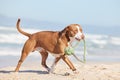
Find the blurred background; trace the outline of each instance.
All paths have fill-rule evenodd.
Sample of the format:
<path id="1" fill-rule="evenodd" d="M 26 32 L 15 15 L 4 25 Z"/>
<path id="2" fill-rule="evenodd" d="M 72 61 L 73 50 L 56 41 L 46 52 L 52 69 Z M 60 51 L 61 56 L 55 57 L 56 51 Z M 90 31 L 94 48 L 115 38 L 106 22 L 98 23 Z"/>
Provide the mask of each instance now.
<path id="1" fill-rule="evenodd" d="M 7 66 L 11 64 L 16 64 L 21 54 L 21 51 L 24 43 L 26 39 L 28 38 L 18 32 L 16 28 L 16 22 L 19 17 L 21 20 L 21 26 L 23 30 L 32 33 L 39 31 L 46 30 L 59 31 L 65 28 L 67 25 L 76 23 L 81 25 L 85 34 L 86 38 L 87 54 L 87 61 L 114 62 L 120 62 L 120 0 L 0 0 L 0 67 L 3 66 Z M 81 41 L 81 43 L 76 49 L 76 55 L 78 55 L 82 60 L 83 48 L 83 44 Z M 38 52 L 34 52 L 34 55 L 32 52 L 27 60 L 31 60 L 39 59 L 40 57 Z M 12 63 L 8 63 L 11 59 Z M 52 57 L 51 55 L 49 59 L 53 58 Z M 74 60 L 72 57 L 70 58 Z"/>

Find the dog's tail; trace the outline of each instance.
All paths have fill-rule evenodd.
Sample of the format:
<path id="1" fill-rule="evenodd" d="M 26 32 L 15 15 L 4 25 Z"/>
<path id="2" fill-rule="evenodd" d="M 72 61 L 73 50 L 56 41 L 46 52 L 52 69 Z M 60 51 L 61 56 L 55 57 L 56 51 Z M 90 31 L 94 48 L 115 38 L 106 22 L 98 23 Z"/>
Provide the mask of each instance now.
<path id="1" fill-rule="evenodd" d="M 20 25 L 20 19 L 18 19 L 16 26 L 18 31 L 22 34 L 29 37 L 32 35 L 26 32 L 22 31 L 19 25 Z"/>

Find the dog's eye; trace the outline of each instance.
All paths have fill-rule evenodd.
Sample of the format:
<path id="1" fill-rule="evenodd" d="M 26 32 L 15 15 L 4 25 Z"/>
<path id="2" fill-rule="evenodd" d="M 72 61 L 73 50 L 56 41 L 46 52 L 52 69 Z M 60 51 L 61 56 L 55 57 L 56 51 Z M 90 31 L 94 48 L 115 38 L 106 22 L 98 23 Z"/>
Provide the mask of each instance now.
<path id="1" fill-rule="evenodd" d="M 74 30 L 75 33 L 79 32 L 77 31 L 79 30 Z"/>

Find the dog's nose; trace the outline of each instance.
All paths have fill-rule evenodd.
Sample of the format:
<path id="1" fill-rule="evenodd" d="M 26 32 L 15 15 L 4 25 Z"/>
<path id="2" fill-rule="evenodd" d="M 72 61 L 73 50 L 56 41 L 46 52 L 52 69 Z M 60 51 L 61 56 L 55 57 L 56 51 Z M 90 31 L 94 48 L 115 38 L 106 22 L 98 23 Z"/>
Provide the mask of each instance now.
<path id="1" fill-rule="evenodd" d="M 78 36 L 78 33 L 75 37 L 75 39 L 79 41 L 85 38 L 84 34 L 82 33 L 81 32 Z"/>

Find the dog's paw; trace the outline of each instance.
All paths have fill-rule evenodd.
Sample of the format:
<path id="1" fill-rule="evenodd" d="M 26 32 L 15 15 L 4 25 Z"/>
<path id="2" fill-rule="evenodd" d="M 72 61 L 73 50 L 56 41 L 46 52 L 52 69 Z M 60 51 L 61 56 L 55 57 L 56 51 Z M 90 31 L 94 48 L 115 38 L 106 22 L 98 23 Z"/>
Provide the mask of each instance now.
<path id="1" fill-rule="evenodd" d="M 54 74 L 54 70 L 53 69 L 49 69 L 48 72 L 50 74 Z"/>
<path id="2" fill-rule="evenodd" d="M 47 71 L 50 72 L 50 68 L 46 68 Z"/>
<path id="3" fill-rule="evenodd" d="M 63 75 L 65 76 L 69 76 L 71 74 L 67 72 Z"/>
<path id="4" fill-rule="evenodd" d="M 51 74 L 55 74 L 53 70 L 52 72 L 51 70 L 47 73 Z"/>
<path id="5" fill-rule="evenodd" d="M 76 70 L 72 72 L 75 74 L 79 74 L 79 71 Z"/>

